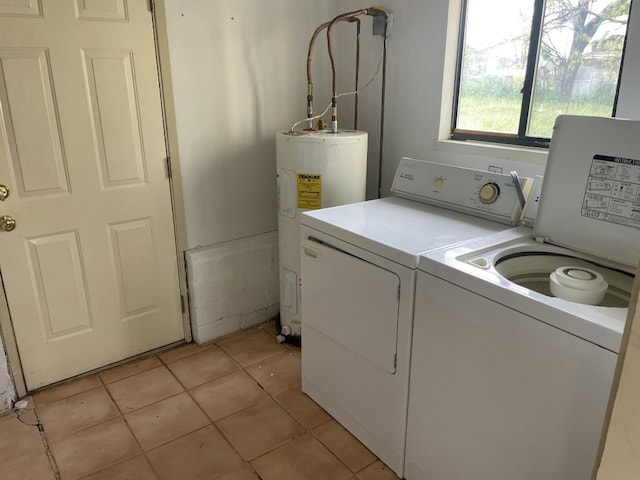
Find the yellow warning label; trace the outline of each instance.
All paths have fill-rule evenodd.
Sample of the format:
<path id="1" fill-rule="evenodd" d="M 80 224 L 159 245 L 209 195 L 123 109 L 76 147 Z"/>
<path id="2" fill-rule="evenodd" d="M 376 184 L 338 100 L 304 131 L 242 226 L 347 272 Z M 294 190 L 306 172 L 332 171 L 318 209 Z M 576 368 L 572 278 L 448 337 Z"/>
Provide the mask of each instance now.
<path id="1" fill-rule="evenodd" d="M 297 208 L 302 209 L 320 209 L 322 205 L 322 176 L 318 174 L 297 173 Z"/>

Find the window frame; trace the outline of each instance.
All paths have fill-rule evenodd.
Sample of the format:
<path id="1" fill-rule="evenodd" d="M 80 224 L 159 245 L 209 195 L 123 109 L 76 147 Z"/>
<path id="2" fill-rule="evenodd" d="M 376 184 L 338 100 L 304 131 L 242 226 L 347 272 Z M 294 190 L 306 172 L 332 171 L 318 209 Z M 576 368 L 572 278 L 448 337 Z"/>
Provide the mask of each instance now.
<path id="1" fill-rule="evenodd" d="M 456 128 L 457 122 L 460 93 L 468 7 L 469 0 L 461 0 L 461 4 L 457 44 L 456 67 L 454 83 L 454 92 L 450 134 L 449 139 L 461 141 L 477 141 L 528 147 L 549 148 L 551 138 L 530 136 L 526 135 L 533 97 L 535 76 L 539 58 L 546 0 L 532 0 L 534 4 L 528 49 L 527 62 L 522 90 L 522 99 L 520 109 L 520 117 L 518 123 L 518 132 L 514 134 L 497 132 L 468 130 Z M 622 52 L 611 116 L 615 117 L 620 87 L 620 82 L 627 44 L 629 23 L 625 35 Z M 635 3 L 631 0 L 630 7 Z"/>

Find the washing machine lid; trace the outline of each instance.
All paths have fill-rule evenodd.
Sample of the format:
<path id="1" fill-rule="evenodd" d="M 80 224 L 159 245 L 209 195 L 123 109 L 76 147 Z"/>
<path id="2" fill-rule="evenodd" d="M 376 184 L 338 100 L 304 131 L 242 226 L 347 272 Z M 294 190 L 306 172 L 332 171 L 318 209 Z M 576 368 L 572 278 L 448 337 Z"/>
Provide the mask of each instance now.
<path id="1" fill-rule="evenodd" d="M 567 115 L 557 117 L 551 142 L 534 230 L 534 238 L 630 266 L 636 266 L 640 259 L 640 121 Z"/>

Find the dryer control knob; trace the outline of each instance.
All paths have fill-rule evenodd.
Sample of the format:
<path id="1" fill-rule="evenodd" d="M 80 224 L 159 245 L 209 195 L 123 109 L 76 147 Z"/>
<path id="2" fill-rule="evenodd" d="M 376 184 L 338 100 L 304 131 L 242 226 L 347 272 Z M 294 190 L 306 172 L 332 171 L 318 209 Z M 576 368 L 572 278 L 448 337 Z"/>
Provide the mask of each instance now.
<path id="1" fill-rule="evenodd" d="M 496 201 L 500 194 L 500 187 L 496 183 L 490 182 L 482 186 L 479 192 L 479 197 L 481 202 L 487 204 L 492 203 Z"/>

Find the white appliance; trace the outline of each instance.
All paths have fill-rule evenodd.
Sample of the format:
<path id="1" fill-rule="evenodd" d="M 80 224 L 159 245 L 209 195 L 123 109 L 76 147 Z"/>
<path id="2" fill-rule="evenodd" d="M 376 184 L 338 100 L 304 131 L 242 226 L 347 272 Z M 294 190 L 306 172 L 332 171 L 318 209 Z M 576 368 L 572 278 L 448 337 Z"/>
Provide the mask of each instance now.
<path id="1" fill-rule="evenodd" d="M 534 228 L 521 227 L 421 258 L 417 282 L 405 473 L 408 480 L 538 480 L 542 479 L 581 480 L 591 478 L 627 312 L 634 271 L 640 256 L 640 122 L 601 118 L 562 116 L 556 121 Z M 595 306 L 552 296 L 551 289 L 559 274 L 579 298 L 605 281 L 609 284 L 604 299 Z"/>
<path id="2" fill-rule="evenodd" d="M 304 213 L 301 220 L 302 370 L 302 390 L 324 408 L 400 476 L 403 476 L 410 355 L 416 271 L 421 254 L 500 232 L 519 220 L 520 208 L 514 177 L 403 158 L 397 172 L 393 190 L 397 196 Z M 443 205 L 490 219 L 484 219 L 419 202 Z M 526 196 L 531 186 L 531 179 L 520 179 Z M 476 192 L 473 198 L 458 184 L 463 184 Z M 479 200 L 481 194 L 488 195 L 495 193 L 490 200 Z"/>
<path id="3" fill-rule="evenodd" d="M 345 130 L 337 133 L 325 131 L 283 131 L 276 134 L 277 183 L 278 201 L 279 278 L 280 286 L 280 320 L 287 334 L 300 334 L 299 287 L 300 263 L 300 214 L 305 211 L 363 201 L 366 197 L 367 150 L 367 132 Z"/>

